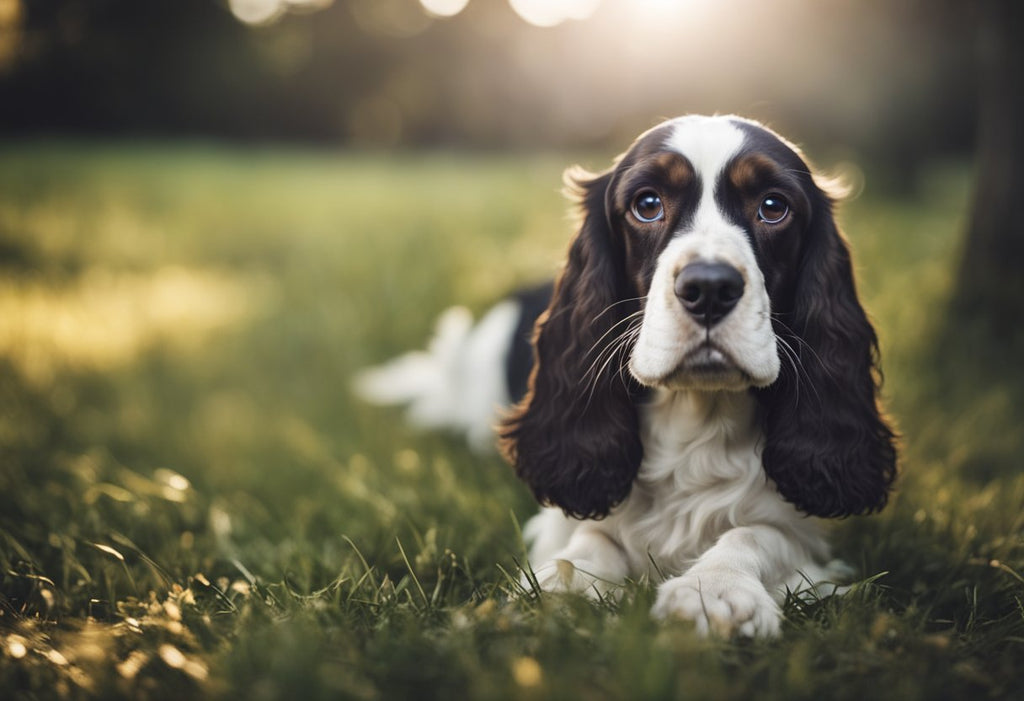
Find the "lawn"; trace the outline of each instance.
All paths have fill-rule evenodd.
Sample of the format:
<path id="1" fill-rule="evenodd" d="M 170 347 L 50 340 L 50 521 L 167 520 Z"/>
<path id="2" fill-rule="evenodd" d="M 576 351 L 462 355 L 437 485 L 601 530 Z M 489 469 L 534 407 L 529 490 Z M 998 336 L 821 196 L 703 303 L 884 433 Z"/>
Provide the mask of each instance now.
<path id="1" fill-rule="evenodd" d="M 517 527 L 535 507 L 499 457 L 475 455 L 456 437 L 415 433 L 397 411 L 363 406 L 348 391 L 353 371 L 422 343 L 441 309 L 462 302 L 478 313 L 512 287 L 552 275 L 572 230 L 558 188 L 566 157 L 427 154 L 386 156 L 286 150 L 245 150 L 208 144 L 90 144 L 61 142 L 0 145 L 0 695 L 6 698 L 187 697 L 290 698 L 980 698 L 1024 695 L 1024 455 L 1020 332 L 1005 328 L 997 344 L 984 324 L 950 325 L 947 313 L 969 184 L 964 167 L 935 167 L 913 195 L 893 200 L 871 185 L 841 213 L 855 251 L 862 297 L 881 331 L 889 408 L 903 435 L 903 473 L 898 494 L 883 514 L 834 524 L 836 553 L 856 567 L 860 581 L 843 596 L 788 600 L 783 638 L 773 642 L 701 640 L 684 624 L 656 625 L 646 615 L 653 597 L 649 582 L 631 583 L 622 601 L 597 603 L 574 597 L 513 596 L 523 549 Z"/>

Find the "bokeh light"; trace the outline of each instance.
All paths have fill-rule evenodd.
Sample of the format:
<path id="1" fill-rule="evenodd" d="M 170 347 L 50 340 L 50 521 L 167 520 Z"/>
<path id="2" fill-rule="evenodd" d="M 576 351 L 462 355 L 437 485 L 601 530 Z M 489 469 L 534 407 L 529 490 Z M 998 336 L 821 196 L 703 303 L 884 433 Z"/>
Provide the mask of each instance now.
<path id="1" fill-rule="evenodd" d="M 511 6 L 522 19 L 531 24 L 541 27 L 552 27 L 569 20 L 581 20 L 586 19 L 594 13 L 600 4 L 600 0 L 509 0 Z"/>
<path id="2" fill-rule="evenodd" d="M 21 0 L 0 0 L 0 72 L 13 61 L 19 47 L 21 38 L 21 26 L 24 14 Z"/>
<path id="3" fill-rule="evenodd" d="M 468 0 L 419 0 L 424 9 L 431 15 L 439 17 L 451 17 L 460 13 L 468 5 Z"/>
<path id="4" fill-rule="evenodd" d="M 288 11 L 313 11 L 325 8 L 333 4 L 333 0 L 228 0 L 229 9 L 236 18 L 249 25 L 264 26 L 274 23 Z"/>
<path id="5" fill-rule="evenodd" d="M 229 7 L 234 16 L 246 24 L 257 25 L 269 24 L 279 18 L 285 9 L 281 0 L 229 0 Z"/>

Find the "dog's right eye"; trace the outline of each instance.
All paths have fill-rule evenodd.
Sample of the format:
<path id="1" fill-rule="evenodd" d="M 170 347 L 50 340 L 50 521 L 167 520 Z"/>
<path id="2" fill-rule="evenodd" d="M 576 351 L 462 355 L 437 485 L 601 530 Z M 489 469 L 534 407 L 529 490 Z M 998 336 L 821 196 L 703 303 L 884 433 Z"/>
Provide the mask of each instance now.
<path id="1" fill-rule="evenodd" d="M 631 206 L 631 212 L 636 219 L 644 223 L 651 223 L 660 220 L 664 217 L 664 207 L 660 196 L 652 190 L 644 190 L 636 195 Z"/>

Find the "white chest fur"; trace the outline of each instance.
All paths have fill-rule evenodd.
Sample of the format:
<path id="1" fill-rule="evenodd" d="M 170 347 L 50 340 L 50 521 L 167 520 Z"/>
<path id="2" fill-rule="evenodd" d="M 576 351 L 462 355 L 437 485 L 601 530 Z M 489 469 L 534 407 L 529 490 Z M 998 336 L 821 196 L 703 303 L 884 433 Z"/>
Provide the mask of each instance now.
<path id="1" fill-rule="evenodd" d="M 642 409 L 645 456 L 632 492 L 612 517 L 618 537 L 632 557 L 646 560 L 631 562 L 633 572 L 648 567 L 650 557 L 664 571 L 681 573 L 728 529 L 748 522 L 755 507 L 764 502 L 785 506 L 763 473 L 758 445 L 762 433 L 757 426 L 753 398 L 745 392 L 696 393 L 692 392 L 661 392 Z"/>
<path id="2" fill-rule="evenodd" d="M 652 572 L 652 561 L 663 574 L 679 574 L 685 571 L 726 532 L 733 528 L 756 524 L 773 526 L 804 546 L 809 556 L 825 556 L 825 547 L 818 525 L 782 499 L 763 471 L 760 455 L 761 432 L 757 421 L 755 400 L 747 392 L 672 392 L 660 390 L 640 409 L 645 457 L 629 497 L 601 521 L 578 521 L 566 518 L 556 509 L 545 509 L 528 523 L 524 533 L 531 543 L 531 562 L 538 563 L 557 558 L 575 534 L 601 536 L 616 547 L 626 562 L 629 577 Z"/>

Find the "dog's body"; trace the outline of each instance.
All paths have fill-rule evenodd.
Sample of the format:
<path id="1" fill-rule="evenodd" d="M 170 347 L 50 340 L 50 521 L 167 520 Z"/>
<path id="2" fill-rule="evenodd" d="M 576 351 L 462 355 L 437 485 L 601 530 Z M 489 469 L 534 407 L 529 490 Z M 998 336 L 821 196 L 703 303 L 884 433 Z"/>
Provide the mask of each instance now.
<path id="1" fill-rule="evenodd" d="M 680 575 L 662 583 L 653 613 L 660 618 L 677 616 L 696 621 L 700 632 L 734 629 L 742 635 L 774 635 L 779 628 L 779 605 L 787 590 L 796 591 L 834 579 L 842 571 L 828 561 L 828 549 L 820 524 L 780 498 L 773 484 L 765 479 L 758 444 L 762 438 L 752 397 L 741 393 L 659 392 L 641 407 L 641 428 L 645 455 L 629 495 L 603 519 L 581 521 L 566 516 L 557 508 L 545 508 L 524 527 L 537 580 L 545 591 L 576 590 L 599 596 L 613 591 L 624 579 L 645 576 L 657 582 L 663 573 Z"/>
<path id="2" fill-rule="evenodd" d="M 736 117 L 693 117 L 671 120 L 644 134 L 605 174 L 569 174 L 584 217 L 548 307 L 536 325 L 534 365 L 525 397 L 502 422 L 502 448 L 545 509 L 525 527 L 537 580 L 544 589 L 604 593 L 627 577 L 664 573 L 653 614 L 694 620 L 699 629 L 773 636 L 778 630 L 783 589 L 825 578 L 828 547 L 814 516 L 835 517 L 881 509 L 895 474 L 894 437 L 877 408 L 876 337 L 856 297 L 848 251 L 832 219 L 832 200 L 819 188 L 796 148 L 759 124 Z"/>

